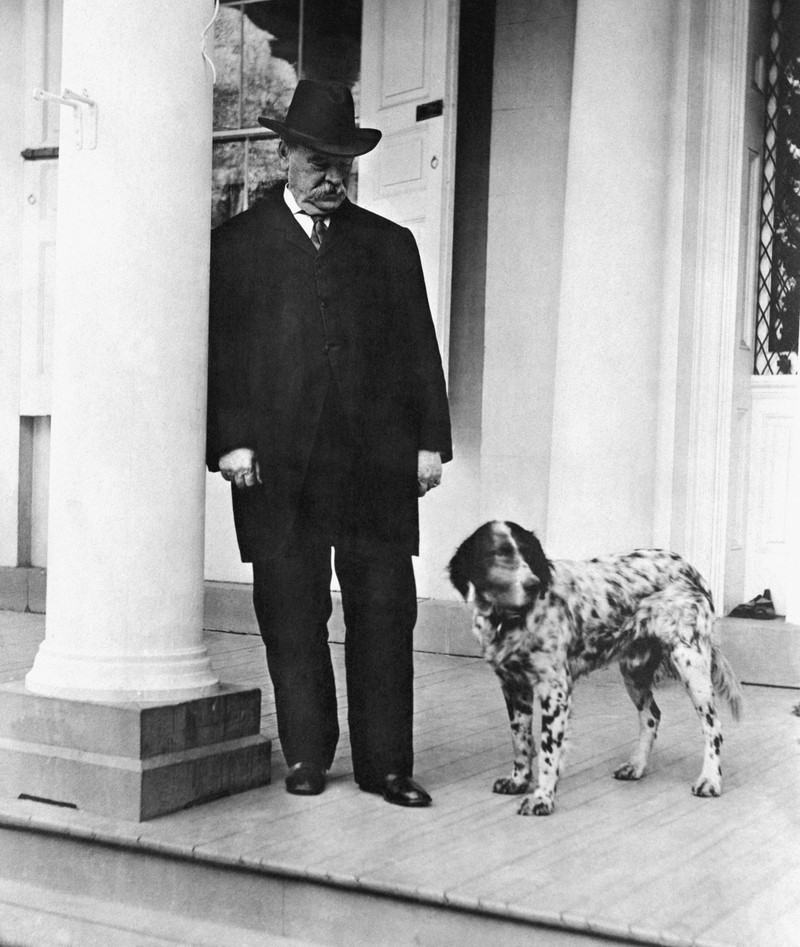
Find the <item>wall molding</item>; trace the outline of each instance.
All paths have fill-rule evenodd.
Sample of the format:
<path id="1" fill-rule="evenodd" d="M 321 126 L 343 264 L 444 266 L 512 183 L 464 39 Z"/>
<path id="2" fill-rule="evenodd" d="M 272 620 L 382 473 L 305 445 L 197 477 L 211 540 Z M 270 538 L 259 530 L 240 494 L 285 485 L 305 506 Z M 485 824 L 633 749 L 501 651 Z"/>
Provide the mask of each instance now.
<path id="1" fill-rule="evenodd" d="M 429 598 L 418 600 L 418 618 L 414 636 L 414 650 L 458 656 L 480 657 L 481 652 L 471 631 L 472 607 L 459 601 Z M 241 634 L 260 635 L 252 607 L 252 584 L 205 581 L 203 629 Z M 0 610 L 46 614 L 46 570 L 28 567 L 0 568 Z M 345 635 L 340 595 L 333 592 L 333 612 L 329 625 L 329 635 L 332 642 L 343 643 Z"/>
<path id="2" fill-rule="evenodd" d="M 766 621 L 721 618 L 716 622 L 723 649 L 740 680 L 749 684 L 800 688 L 800 626 L 780 620 Z M 418 603 L 418 620 L 414 635 L 416 651 L 475 658 L 480 657 L 480 649 L 471 632 L 472 607 L 461 602 L 441 599 L 421 599 Z M 205 586 L 205 604 L 204 625 L 205 629 L 236 634 L 259 635 L 252 608 L 252 586 L 248 584 L 206 581 Z M 45 614 L 46 570 L 30 568 L 0 568 L 0 610 Z M 330 641 L 342 644 L 345 635 L 340 596 L 334 593 L 332 618 L 329 624 Z"/>

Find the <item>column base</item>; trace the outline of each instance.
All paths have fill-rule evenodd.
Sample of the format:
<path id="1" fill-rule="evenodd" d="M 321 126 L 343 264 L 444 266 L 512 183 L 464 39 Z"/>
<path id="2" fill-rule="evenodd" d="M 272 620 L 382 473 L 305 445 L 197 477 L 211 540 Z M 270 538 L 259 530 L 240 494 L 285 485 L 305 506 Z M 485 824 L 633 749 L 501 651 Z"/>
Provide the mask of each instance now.
<path id="1" fill-rule="evenodd" d="M 0 795 L 33 798 L 128 821 L 143 821 L 212 799 L 264 785 L 270 781 L 271 741 L 260 735 L 260 690 L 225 685 L 213 696 L 169 703 L 80 701 L 35 695 L 20 682 L 0 684 Z"/>

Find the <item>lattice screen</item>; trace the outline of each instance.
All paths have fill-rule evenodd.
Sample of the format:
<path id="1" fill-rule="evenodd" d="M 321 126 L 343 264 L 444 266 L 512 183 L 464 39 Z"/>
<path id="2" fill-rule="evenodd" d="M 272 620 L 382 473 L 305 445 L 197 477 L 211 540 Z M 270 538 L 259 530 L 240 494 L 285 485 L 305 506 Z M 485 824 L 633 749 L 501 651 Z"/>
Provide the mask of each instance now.
<path id="1" fill-rule="evenodd" d="M 757 375 L 791 374 L 797 372 L 798 318 L 800 311 L 800 5 L 794 0 L 773 0 L 770 9 L 771 18 L 766 64 L 767 90 L 761 221 L 754 370 Z"/>

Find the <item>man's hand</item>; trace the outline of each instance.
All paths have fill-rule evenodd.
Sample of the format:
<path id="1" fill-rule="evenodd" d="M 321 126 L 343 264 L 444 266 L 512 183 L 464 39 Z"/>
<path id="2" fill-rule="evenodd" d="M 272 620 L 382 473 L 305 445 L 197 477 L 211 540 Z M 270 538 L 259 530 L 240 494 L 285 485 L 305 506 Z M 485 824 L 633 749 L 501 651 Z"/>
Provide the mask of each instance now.
<path id="1" fill-rule="evenodd" d="M 422 450 L 418 452 L 418 490 L 419 496 L 424 496 L 427 492 L 440 484 L 442 476 L 442 463 L 440 453 Z"/>
<path id="2" fill-rule="evenodd" d="M 249 448 L 241 448 L 232 451 L 222 456 L 219 461 L 220 473 L 225 480 L 232 481 L 240 489 L 254 486 L 262 483 L 260 465 L 255 452 Z"/>

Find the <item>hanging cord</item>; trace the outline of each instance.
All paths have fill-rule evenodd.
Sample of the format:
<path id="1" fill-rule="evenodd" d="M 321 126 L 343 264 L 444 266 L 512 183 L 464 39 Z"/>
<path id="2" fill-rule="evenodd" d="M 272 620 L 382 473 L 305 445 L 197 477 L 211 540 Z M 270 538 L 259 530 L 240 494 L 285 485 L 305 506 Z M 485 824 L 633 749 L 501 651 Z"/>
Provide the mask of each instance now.
<path id="1" fill-rule="evenodd" d="M 211 68 L 212 74 L 212 81 L 215 86 L 217 76 L 215 67 L 213 61 L 208 55 L 206 46 L 207 40 L 207 34 L 213 25 L 219 13 L 220 0 L 216 0 L 215 4 L 214 13 L 211 19 L 202 32 L 201 37 L 201 52 L 204 58 Z"/>

